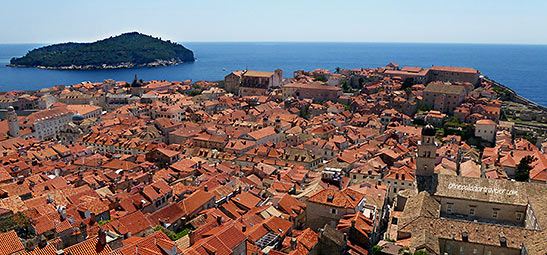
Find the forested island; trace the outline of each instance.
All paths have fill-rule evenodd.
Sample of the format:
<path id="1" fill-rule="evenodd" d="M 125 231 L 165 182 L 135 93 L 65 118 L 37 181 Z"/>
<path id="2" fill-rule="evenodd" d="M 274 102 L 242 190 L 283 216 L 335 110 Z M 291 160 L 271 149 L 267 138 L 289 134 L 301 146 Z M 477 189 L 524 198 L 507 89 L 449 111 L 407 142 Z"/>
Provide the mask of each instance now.
<path id="1" fill-rule="evenodd" d="M 107 69 L 162 66 L 175 65 L 184 62 L 190 62 L 195 60 L 194 56 L 192 51 L 179 44 L 136 32 L 131 32 L 90 43 L 75 43 L 71 42 L 51 45 L 35 49 L 28 52 L 25 56 L 18 58 L 12 58 L 8 66 L 17 67 L 33 67 L 47 69 L 74 70 L 97 69 Z"/>

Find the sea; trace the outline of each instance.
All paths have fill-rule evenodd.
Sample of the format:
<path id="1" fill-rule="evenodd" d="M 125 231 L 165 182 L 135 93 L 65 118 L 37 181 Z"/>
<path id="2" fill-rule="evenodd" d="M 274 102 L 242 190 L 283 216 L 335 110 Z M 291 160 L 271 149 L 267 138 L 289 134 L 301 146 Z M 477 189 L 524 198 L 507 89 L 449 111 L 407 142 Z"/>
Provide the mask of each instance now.
<path id="1" fill-rule="evenodd" d="M 131 81 L 135 75 L 144 80 L 161 80 L 178 81 L 190 79 L 194 81 L 203 80 L 213 81 L 220 80 L 232 71 L 246 69 L 253 70 L 272 71 L 278 68 L 282 69 L 285 77 L 292 77 L 295 70 L 312 70 L 319 68 L 334 70 L 338 67 L 351 69 L 358 68 L 372 68 L 384 66 L 393 61 L 401 66 L 415 66 L 427 68 L 433 65 L 448 66 L 473 67 L 486 76 L 515 90 L 518 94 L 539 104 L 547 106 L 547 45 L 464 44 L 430 43 L 395 43 L 289 42 L 182 42 L 181 44 L 192 50 L 197 60 L 191 63 L 183 63 L 175 66 L 108 70 L 46 70 L 31 68 L 15 68 L 6 66 L 11 58 L 22 56 L 30 50 L 45 45 L 41 44 L 0 44 L 0 91 L 21 90 L 35 90 L 56 85 L 72 85 L 84 81 L 98 82 L 108 79 Z"/>

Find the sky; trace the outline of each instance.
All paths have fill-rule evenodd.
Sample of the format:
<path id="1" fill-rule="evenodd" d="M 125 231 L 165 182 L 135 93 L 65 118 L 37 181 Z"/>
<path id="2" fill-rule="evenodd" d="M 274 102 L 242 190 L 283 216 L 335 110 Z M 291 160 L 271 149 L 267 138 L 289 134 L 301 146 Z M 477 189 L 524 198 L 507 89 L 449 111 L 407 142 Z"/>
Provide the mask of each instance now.
<path id="1" fill-rule="evenodd" d="M 245 41 L 260 42 L 264 41 L 333 42 L 404 42 L 459 43 L 534 44 L 547 44 L 547 0 L 510 1 L 506 0 L 390 0 L 380 1 L 358 0 L 329 1 L 287 0 L 241 0 L 48 0 L 0 0 L 0 43 L 32 43 L 89 42 L 126 32 L 135 31 L 179 42 L 240 42 Z"/>

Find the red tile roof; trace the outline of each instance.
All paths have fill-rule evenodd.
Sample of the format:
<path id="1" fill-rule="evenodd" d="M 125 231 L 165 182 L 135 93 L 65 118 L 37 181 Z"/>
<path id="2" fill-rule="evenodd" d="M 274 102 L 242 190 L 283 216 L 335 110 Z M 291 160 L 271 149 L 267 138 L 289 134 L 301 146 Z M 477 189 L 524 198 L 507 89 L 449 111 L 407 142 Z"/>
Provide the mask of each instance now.
<path id="1" fill-rule="evenodd" d="M 11 231 L 4 233 L 0 234 L 0 255 L 8 255 L 24 250 L 24 246 L 23 245 L 19 239 L 15 231 L 11 230 Z"/>
<path id="2" fill-rule="evenodd" d="M 335 207 L 344 208 L 350 208 L 354 209 L 358 206 L 359 202 L 363 199 L 364 195 L 358 192 L 349 189 L 339 190 L 323 189 L 318 191 L 307 199 L 308 202 L 312 202 Z"/>
<path id="3" fill-rule="evenodd" d="M 111 247 L 107 244 L 105 246 L 101 245 L 98 241 L 98 238 L 89 238 L 84 241 L 71 246 L 64 249 L 65 253 L 69 253 L 69 252 L 73 255 L 105 255 L 112 251 Z"/>
<path id="4" fill-rule="evenodd" d="M 184 211 L 185 215 L 191 215 L 197 213 L 199 208 L 212 199 L 214 199 L 214 195 L 211 193 L 202 190 L 198 190 L 194 192 L 189 196 L 178 203 L 179 207 Z"/>

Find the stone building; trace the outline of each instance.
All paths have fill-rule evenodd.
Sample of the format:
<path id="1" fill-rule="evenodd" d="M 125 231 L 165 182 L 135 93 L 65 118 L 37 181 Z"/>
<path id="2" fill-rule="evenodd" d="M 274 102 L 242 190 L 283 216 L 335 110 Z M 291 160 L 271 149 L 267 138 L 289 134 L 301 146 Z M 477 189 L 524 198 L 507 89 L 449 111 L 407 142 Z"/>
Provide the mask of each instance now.
<path id="1" fill-rule="evenodd" d="M 320 228 L 327 224 L 335 228 L 340 219 L 345 215 L 359 212 L 363 206 L 364 202 L 364 195 L 351 189 L 337 190 L 323 189 L 310 196 L 306 201 L 306 216 L 307 226 L 315 230 Z"/>
<path id="2" fill-rule="evenodd" d="M 495 122 L 489 119 L 485 119 L 481 120 L 478 120 L 475 125 L 475 136 L 480 138 L 491 143 L 495 143 L 496 133 L 496 128 L 497 126 Z"/>
<path id="3" fill-rule="evenodd" d="M 435 140 L 435 134 L 436 132 L 434 127 L 430 125 L 426 125 L 422 130 L 421 140 L 418 143 L 418 153 L 416 159 L 416 176 L 425 176 L 429 177 L 433 176 L 435 165 L 436 154 L 437 146 Z"/>
<path id="4" fill-rule="evenodd" d="M 20 135 L 20 128 L 19 126 L 17 114 L 12 106 L 10 106 L 9 108 L 8 106 L 7 117 L 9 131 L 9 135 L 13 137 L 19 137 Z"/>
<path id="5" fill-rule="evenodd" d="M 55 137 L 65 125 L 72 119 L 73 113 L 65 107 L 55 107 L 57 108 L 48 109 L 33 113 L 26 117 L 26 125 L 32 126 L 34 130 L 34 137 L 41 140 Z"/>
<path id="6" fill-rule="evenodd" d="M 268 91 L 274 88 L 280 88 L 283 77 L 283 73 L 282 70 L 278 69 L 273 72 L 255 71 L 246 70 L 242 71 L 236 71 L 229 74 L 225 77 L 225 87 L 226 91 L 232 93 L 237 94 L 241 96 L 254 96 L 265 95 Z"/>
<path id="7" fill-rule="evenodd" d="M 439 66 L 432 66 L 429 70 L 429 80 L 433 81 L 452 82 L 468 82 L 474 85 L 478 84 L 480 76 L 480 72 L 473 68 L 461 67 Z"/>
<path id="8" fill-rule="evenodd" d="M 423 92 L 423 104 L 429 107 L 433 110 L 437 110 L 446 113 L 453 113 L 455 108 L 461 104 L 464 100 L 467 94 L 466 88 L 464 86 L 451 84 L 449 83 L 433 82 L 428 84 L 426 88 Z"/>
<path id="9" fill-rule="evenodd" d="M 291 97 L 298 98 L 305 98 L 312 99 L 315 101 L 325 101 L 330 100 L 334 101 L 338 99 L 342 94 L 342 89 L 338 87 L 330 86 L 317 82 L 311 83 L 293 83 L 285 84 L 282 89 L 282 94 L 284 100 Z"/>
<path id="10" fill-rule="evenodd" d="M 498 179 L 476 178 L 453 175 L 433 174 L 427 166 L 432 162 L 427 153 L 433 154 L 435 150 L 431 143 L 434 133 L 430 128 L 426 127 L 419 145 L 417 162 L 421 162 L 416 170 L 418 190 L 409 190 L 399 192 L 387 232 L 389 238 L 395 239 L 397 243 L 404 243 L 412 249 L 426 251 L 430 254 L 478 254 L 482 255 L 503 254 L 546 254 L 545 243 L 547 235 L 542 226 L 547 224 L 547 216 L 544 212 L 547 202 L 544 195 L 546 190 L 545 184 L 506 181 Z"/>

